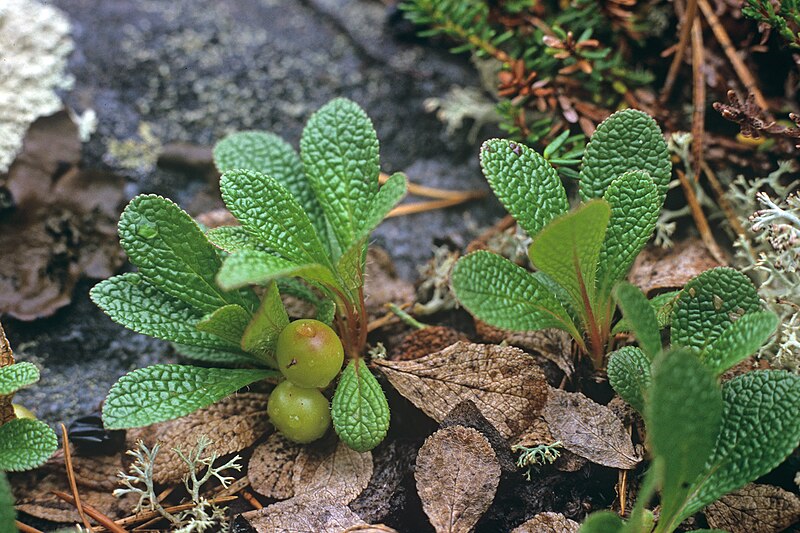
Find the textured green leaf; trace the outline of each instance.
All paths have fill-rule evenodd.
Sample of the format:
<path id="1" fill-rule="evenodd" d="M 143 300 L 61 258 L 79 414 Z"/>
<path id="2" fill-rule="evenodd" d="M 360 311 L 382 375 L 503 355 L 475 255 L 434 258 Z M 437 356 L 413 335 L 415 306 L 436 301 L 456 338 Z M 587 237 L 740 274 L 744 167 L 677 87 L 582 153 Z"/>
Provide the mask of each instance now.
<path id="1" fill-rule="evenodd" d="M 484 251 L 478 251 L 465 256 L 456 263 L 451 276 L 452 287 L 459 302 L 471 313 L 478 318 L 494 326 L 515 331 L 528 331 L 549 328 L 558 328 L 568 331 L 574 335 L 579 335 L 575 326 L 567 312 L 550 290 L 525 269 L 495 254 Z"/>
<path id="2" fill-rule="evenodd" d="M 246 364 L 251 365 L 257 362 L 254 357 L 238 349 L 232 349 L 208 348 L 172 343 L 173 347 L 177 353 L 186 358 L 192 360 L 224 365 L 237 365 Z"/>
<path id="3" fill-rule="evenodd" d="M 212 244 L 226 252 L 233 252 L 244 249 L 262 250 L 266 251 L 265 246 L 249 233 L 241 226 L 222 226 L 206 231 L 206 236 Z"/>
<path id="4" fill-rule="evenodd" d="M 612 181 L 627 171 L 636 170 L 644 170 L 649 174 L 659 189 L 663 202 L 671 176 L 671 164 L 666 144 L 659 127 L 649 115 L 640 111 L 628 109 L 613 114 L 598 126 L 584 152 L 580 174 L 580 194 L 584 201 L 602 196 Z"/>
<path id="5" fill-rule="evenodd" d="M 610 354 L 607 367 L 607 371 L 610 383 L 619 396 L 640 413 L 644 413 L 645 395 L 651 383 L 651 361 L 638 347 L 626 346 Z"/>
<path id="6" fill-rule="evenodd" d="M 639 288 L 627 282 L 620 282 L 616 287 L 614 292 L 618 305 L 622 309 L 623 315 L 629 322 L 642 350 L 651 361 L 661 350 L 661 337 L 655 312 L 650 303 Z"/>
<path id="7" fill-rule="evenodd" d="M 268 285 L 259 308 L 246 328 L 241 339 L 241 346 L 244 351 L 252 354 L 260 360 L 277 369 L 274 354 L 278 335 L 289 322 L 289 318 L 282 302 L 276 283 L 273 281 Z"/>
<path id="8" fill-rule="evenodd" d="M 653 375 L 645 410 L 645 416 L 651 448 L 658 461 L 656 465 L 661 479 L 661 517 L 656 532 L 671 532 L 681 522 L 680 511 L 687 499 L 691 484 L 704 469 L 706 460 L 711 454 L 719 432 L 723 413 L 723 401 L 721 392 L 714 376 L 690 350 L 676 350 L 663 354 L 654 364 Z"/>
<path id="9" fill-rule="evenodd" d="M 567 212 L 569 206 L 564 188 L 556 171 L 541 155 L 524 145 L 507 140 L 491 139 L 484 143 L 481 150 L 481 166 L 486 177 L 495 194 L 522 228 L 533 238 L 537 233 L 553 219 Z"/>
<path id="10" fill-rule="evenodd" d="M 572 297 L 574 308 L 584 311 L 587 301 L 594 306 L 595 284 L 599 255 L 610 216 L 610 209 L 606 200 L 594 200 L 583 205 L 574 211 L 556 219 L 546 226 L 534 239 L 529 248 L 529 255 L 534 265 L 564 288 Z"/>
<path id="11" fill-rule="evenodd" d="M 347 250 L 342 254 L 337 263 L 336 267 L 336 271 L 343 286 L 347 289 L 352 291 L 363 286 L 364 282 L 364 274 L 367 246 L 366 238 L 356 242 Z"/>
<path id="12" fill-rule="evenodd" d="M 121 377 L 112 387 L 104 403 L 102 416 L 106 429 L 122 429 L 146 426 L 154 423 L 181 417 L 208 406 L 217 401 L 258 380 L 279 375 L 277 371 L 268 370 L 204 368 L 186 365 L 177 365 L 165 364 L 135 370 Z"/>
<path id="13" fill-rule="evenodd" d="M 670 292 L 659 294 L 650 299 L 649 302 L 655 313 L 659 330 L 671 325 L 672 314 L 675 303 L 681 291 L 670 291 Z M 624 315 L 612 328 L 612 334 L 632 331 L 632 325 Z"/>
<path id="14" fill-rule="evenodd" d="M 100 282 L 91 289 L 90 294 L 93 301 L 114 321 L 136 332 L 181 344 L 210 348 L 235 349 L 239 347 L 218 337 L 198 331 L 194 325 L 203 317 L 190 305 L 163 292 L 145 280 L 140 274 L 126 273 Z"/>
<path id="15" fill-rule="evenodd" d="M 720 336 L 732 322 L 747 313 L 762 309 L 755 288 L 747 276 L 731 268 L 715 268 L 702 273 L 688 282 L 675 303 L 672 320 L 671 339 L 673 346 L 690 346 L 703 350 Z"/>
<path id="16" fill-rule="evenodd" d="M 401 173 L 395 173 L 382 185 L 375 196 L 366 215 L 361 219 L 361 223 L 352 240 L 357 241 L 367 238 L 372 230 L 373 230 L 385 219 L 388 214 L 403 198 L 406 194 L 407 188 L 407 179 L 405 175 Z"/>
<path id="17" fill-rule="evenodd" d="M 292 146 L 277 135 L 268 132 L 246 131 L 229 135 L 216 144 L 214 151 L 214 158 L 216 166 L 220 173 L 238 169 L 253 170 L 272 177 L 289 191 L 303 208 L 320 236 L 325 237 L 325 222 L 323 213 L 304 171 L 301 159 Z"/>
<path id="18" fill-rule="evenodd" d="M 600 254 L 598 280 L 603 293 L 610 291 L 616 282 L 623 279 L 628 272 L 636 257 L 650 238 L 655 228 L 663 200 L 658 189 L 648 174 L 643 171 L 634 171 L 625 173 L 613 180 L 603 196 L 612 209 L 604 242 Z"/>
<path id="19" fill-rule="evenodd" d="M 347 250 L 353 242 L 365 213 L 369 212 L 378 189 L 379 163 L 379 145 L 376 133 L 368 116 L 358 105 L 348 99 L 338 98 L 328 103 L 312 115 L 303 131 L 300 144 L 301 156 L 306 174 L 334 234 L 341 250 Z"/>
<path id="20" fill-rule="evenodd" d="M 704 472 L 693 484 L 692 496 L 681 517 L 688 517 L 723 495 L 733 491 L 769 472 L 777 466 L 797 447 L 800 440 L 800 376 L 781 371 L 753 371 L 732 379 L 723 385 L 723 397 L 724 401 L 723 424 L 718 436 L 715 449 L 705 465 Z"/>
<path id="21" fill-rule="evenodd" d="M 132 263 L 139 267 L 140 274 L 159 289 L 205 313 L 213 312 L 216 308 L 232 303 L 248 306 L 238 292 L 224 292 L 215 285 L 214 277 L 221 264 L 217 251 L 194 220 L 171 201 L 155 195 L 140 195 L 132 200 L 122 213 L 119 223 L 120 241 Z"/>
<path id="22" fill-rule="evenodd" d="M 778 318 L 773 312 L 758 311 L 746 314 L 728 326 L 706 349 L 701 355 L 702 361 L 718 375 L 740 362 L 760 349 L 766 341 L 776 330 L 778 323 Z"/>
<path id="23" fill-rule="evenodd" d="M 17 530 L 15 523 L 16 518 L 15 503 L 15 498 L 5 473 L 0 472 L 0 531 L 9 532 L 16 532 Z"/>
<path id="24" fill-rule="evenodd" d="M 231 170 L 222 175 L 220 185 L 223 200 L 230 211 L 248 232 L 255 236 L 263 245 L 284 257 L 300 263 L 317 263 L 328 265 L 329 261 L 326 250 L 315 229 L 303 208 L 289 191 L 269 175 L 250 170 Z"/>
<path id="25" fill-rule="evenodd" d="M 332 273 L 327 267 L 319 264 L 298 264 L 292 261 L 263 252 L 252 250 L 243 250 L 230 255 L 226 259 L 217 275 L 217 281 L 221 287 L 231 289 L 251 285 L 264 284 L 276 278 L 297 276 L 327 285 L 337 286 Z"/>
<path id="26" fill-rule="evenodd" d="M 609 511 L 599 511 L 589 515 L 583 523 L 577 533 L 619 533 L 622 529 L 624 525 L 621 519 L 616 513 Z"/>
<path id="27" fill-rule="evenodd" d="M 14 419 L 0 426 L 0 471 L 21 471 L 35 468 L 45 463 L 56 450 L 58 446 L 56 435 L 48 425 L 38 420 L 32 419 Z"/>
<path id="28" fill-rule="evenodd" d="M 39 369 L 33 364 L 29 362 L 18 362 L 11 365 L 0 367 L 0 395 L 9 395 L 24 387 L 37 382 L 40 377 Z"/>
<path id="29" fill-rule="evenodd" d="M 341 440 L 349 447 L 359 452 L 371 450 L 383 440 L 389 428 L 390 414 L 388 402 L 380 385 L 362 360 L 352 360 L 343 371 L 332 401 L 331 412 L 334 427 Z"/>
<path id="30" fill-rule="evenodd" d="M 239 344 L 245 329 L 251 318 L 250 313 L 240 306 L 234 304 L 230 304 L 219 308 L 199 321 L 195 327 L 200 331 L 215 335 L 228 341 L 233 344 Z"/>

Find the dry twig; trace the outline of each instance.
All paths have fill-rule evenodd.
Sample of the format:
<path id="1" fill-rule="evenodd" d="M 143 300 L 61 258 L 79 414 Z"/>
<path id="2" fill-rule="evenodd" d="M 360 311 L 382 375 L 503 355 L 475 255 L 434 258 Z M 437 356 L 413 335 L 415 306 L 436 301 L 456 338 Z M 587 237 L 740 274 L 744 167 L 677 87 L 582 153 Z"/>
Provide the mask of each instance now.
<path id="1" fill-rule="evenodd" d="M 113 533 L 127 533 L 125 529 L 115 524 L 113 520 L 92 506 L 84 503 L 81 507 L 82 511 L 83 511 L 94 519 L 102 526 Z M 77 507 L 78 503 L 79 503 L 77 499 L 70 495 L 60 491 L 53 491 L 53 494 L 59 498 Z M 92 531 L 93 527 L 89 527 L 88 530 Z"/>
<path id="2" fill-rule="evenodd" d="M 698 201 L 694 188 L 695 184 L 691 183 L 682 170 L 676 169 L 677 174 L 692 214 L 696 226 L 701 236 L 703 242 L 714 258 L 721 264 L 728 264 L 725 256 L 719 246 L 716 242 L 711 231 L 707 220 Z"/>
<path id="3" fill-rule="evenodd" d="M 672 90 L 686 50 L 697 11 L 698 4 L 698 0 L 689 0 L 681 28 L 681 32 L 679 42 L 674 54 L 660 98 L 662 103 L 667 101 Z"/>
<path id="4" fill-rule="evenodd" d="M 704 131 L 706 89 L 704 72 L 704 55 L 702 25 L 699 17 L 693 21 L 692 36 L 692 56 L 693 90 L 692 140 L 691 150 L 692 160 L 692 169 L 695 180 L 699 179 L 701 165 L 703 161 Z"/>
<path id="5" fill-rule="evenodd" d="M 92 527 L 84 511 L 80 498 L 73 467 L 69 440 L 66 426 L 62 423 L 61 425 L 63 446 L 66 470 L 69 483 L 72 493 L 74 501 L 73 502 L 82 521 L 87 529 L 91 530 Z"/>

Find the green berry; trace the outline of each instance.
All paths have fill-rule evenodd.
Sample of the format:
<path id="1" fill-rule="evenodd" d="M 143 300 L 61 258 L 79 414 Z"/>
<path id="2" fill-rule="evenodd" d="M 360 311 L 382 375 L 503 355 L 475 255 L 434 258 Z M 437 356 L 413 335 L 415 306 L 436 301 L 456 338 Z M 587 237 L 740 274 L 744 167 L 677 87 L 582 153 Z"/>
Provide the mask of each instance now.
<path id="1" fill-rule="evenodd" d="M 341 369 L 344 359 L 344 351 L 340 340 L 332 328 L 317 320 L 307 319 L 293 321 L 285 327 L 278 336 L 276 348 L 276 359 L 280 370 L 286 378 L 301 387 L 312 388 L 325 388 L 334 379 Z"/>
<path id="2" fill-rule="evenodd" d="M 331 423 L 330 405 L 327 399 L 318 389 L 300 387 L 287 380 L 277 385 L 270 395 L 267 410 L 271 422 L 281 434 L 290 440 L 300 443 L 308 443 L 318 439 L 324 435 Z"/>

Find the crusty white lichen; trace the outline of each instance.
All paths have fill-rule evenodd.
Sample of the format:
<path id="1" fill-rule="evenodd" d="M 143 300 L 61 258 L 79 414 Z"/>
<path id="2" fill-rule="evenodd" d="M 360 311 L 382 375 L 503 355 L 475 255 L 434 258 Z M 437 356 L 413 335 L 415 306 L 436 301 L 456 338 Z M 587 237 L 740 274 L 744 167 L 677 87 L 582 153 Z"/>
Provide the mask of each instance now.
<path id="1" fill-rule="evenodd" d="M 74 47 L 70 35 L 70 25 L 66 16 L 60 11 L 35 0 L 1 0 L 0 5 L 0 173 L 7 171 L 21 147 L 24 135 L 30 125 L 36 118 L 54 113 L 63 106 L 56 90 L 70 88 L 74 80 L 66 73 L 67 57 Z"/>

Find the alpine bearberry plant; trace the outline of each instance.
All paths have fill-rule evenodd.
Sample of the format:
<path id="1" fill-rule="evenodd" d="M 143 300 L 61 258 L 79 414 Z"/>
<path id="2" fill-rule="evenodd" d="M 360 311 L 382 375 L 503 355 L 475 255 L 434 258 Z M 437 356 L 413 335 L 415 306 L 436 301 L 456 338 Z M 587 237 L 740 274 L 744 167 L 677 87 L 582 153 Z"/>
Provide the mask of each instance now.
<path id="1" fill-rule="evenodd" d="M 324 433 L 323 419 L 331 419 L 342 441 L 360 452 L 375 447 L 388 431 L 389 411 L 385 395 L 363 360 L 368 322 L 364 302 L 364 267 L 369 234 L 406 193 L 406 178 L 397 173 L 380 187 L 378 139 L 369 117 L 353 102 L 338 98 L 314 113 L 302 133 L 300 156 L 283 139 L 267 132 L 242 132 L 225 137 L 214 149 L 214 161 L 222 174 L 220 187 L 225 204 L 241 225 L 213 229 L 205 232 L 174 203 L 156 196 L 139 196 L 124 210 L 119 226 L 122 246 L 139 272 L 108 279 L 92 289 L 92 298 L 114 320 L 133 330 L 177 343 L 184 354 L 208 363 L 245 364 L 254 368 L 206 368 L 184 365 L 158 365 L 127 374 L 110 391 L 102 413 L 107 428 L 140 426 L 181 416 L 207 405 L 255 381 L 279 376 L 278 370 L 292 383 L 281 386 L 292 391 L 269 409 L 274 422 L 288 436 L 305 442 Z M 318 320 L 289 322 L 279 294 L 281 290 L 316 304 Z M 337 386 L 329 416 L 315 416 L 328 408 L 327 399 L 319 392 L 338 374 L 345 356 L 350 360 Z M 305 428 L 291 428 L 283 422 L 293 409 L 313 412 Z M 260 302 L 251 286 L 265 286 Z"/>
<path id="2" fill-rule="evenodd" d="M 457 298 L 475 317 L 497 327 L 517 331 L 557 328 L 569 332 L 583 352 L 589 354 L 597 369 L 603 366 L 615 308 L 611 290 L 627 273 L 635 258 L 651 236 L 664 200 L 671 173 L 671 164 L 660 129 L 652 118 L 640 111 L 625 110 L 616 113 L 600 124 L 585 151 L 580 174 L 580 194 L 585 203 L 570 213 L 566 193 L 555 170 L 543 156 L 524 146 L 507 140 L 488 140 L 481 149 L 481 162 L 483 171 L 496 195 L 533 241 L 528 250 L 530 260 L 538 271 L 533 273 L 495 254 L 483 251 L 475 252 L 460 259 L 452 272 L 452 285 Z"/>
<path id="3" fill-rule="evenodd" d="M 609 380 L 619 395 L 644 415 L 653 463 L 646 475 L 629 520 L 624 523 L 615 513 L 603 512 L 592 514 L 582 526 L 581 533 L 668 533 L 674 531 L 682 521 L 716 500 L 767 473 L 780 464 L 796 447 L 800 439 L 800 376 L 784 371 L 763 370 L 748 372 L 719 385 L 719 377 L 723 372 L 759 350 L 777 327 L 777 315 L 763 310 L 755 289 L 746 276 L 730 268 L 719 268 L 704 272 L 689 282 L 676 298 L 671 312 L 670 351 L 663 352 L 655 309 L 635 286 L 622 284 L 616 291 L 617 299 L 639 342 L 639 347 L 626 347 L 612 353 L 608 365 Z M 659 489 L 661 510 L 658 520 L 645 508 Z"/>

